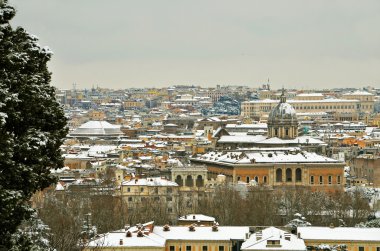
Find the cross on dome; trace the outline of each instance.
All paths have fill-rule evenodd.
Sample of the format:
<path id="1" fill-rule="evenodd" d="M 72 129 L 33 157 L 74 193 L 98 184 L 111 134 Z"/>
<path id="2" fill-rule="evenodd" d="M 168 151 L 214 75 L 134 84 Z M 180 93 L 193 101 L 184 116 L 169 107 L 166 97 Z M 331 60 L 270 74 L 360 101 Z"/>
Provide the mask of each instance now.
<path id="1" fill-rule="evenodd" d="M 283 86 L 282 88 L 282 93 L 280 97 L 280 103 L 286 103 L 286 101 L 285 90 Z"/>

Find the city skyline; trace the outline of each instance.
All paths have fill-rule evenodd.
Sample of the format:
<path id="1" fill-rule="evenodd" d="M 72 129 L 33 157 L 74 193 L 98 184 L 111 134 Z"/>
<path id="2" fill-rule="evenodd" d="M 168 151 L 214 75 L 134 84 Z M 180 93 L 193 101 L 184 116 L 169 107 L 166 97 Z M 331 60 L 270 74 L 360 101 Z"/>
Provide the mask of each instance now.
<path id="1" fill-rule="evenodd" d="M 111 5 L 104 1 L 31 1 L 13 0 L 9 2 L 19 11 L 11 24 L 18 26 L 23 26 L 29 33 L 38 35 L 41 45 L 50 47 L 55 53 L 49 65 L 53 75 L 53 84 L 59 88 L 71 88 L 73 83 L 77 83 L 77 88 L 89 88 L 93 86 L 116 88 L 147 87 L 159 87 L 180 84 L 191 84 L 204 86 L 229 85 L 245 85 L 253 87 L 266 83 L 269 77 L 272 88 L 298 88 L 311 89 L 315 88 L 380 86 L 380 32 L 377 28 L 380 23 L 380 18 L 377 14 L 380 9 L 380 1 L 370 1 L 361 2 L 353 1 L 318 1 L 306 5 L 303 1 L 278 2 L 274 1 L 241 1 L 237 2 L 217 1 L 176 2 L 164 1 L 157 2 L 141 1 L 113 1 Z"/>

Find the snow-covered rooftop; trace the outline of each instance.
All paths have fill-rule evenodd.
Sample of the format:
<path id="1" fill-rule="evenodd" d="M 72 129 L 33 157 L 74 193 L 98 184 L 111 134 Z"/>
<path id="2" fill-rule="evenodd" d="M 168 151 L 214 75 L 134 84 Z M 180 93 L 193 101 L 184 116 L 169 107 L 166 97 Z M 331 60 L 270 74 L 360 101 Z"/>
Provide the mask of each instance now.
<path id="1" fill-rule="evenodd" d="M 297 94 L 296 96 L 301 97 L 321 97 L 324 95 L 321 93 L 299 93 L 301 94 Z"/>
<path id="2" fill-rule="evenodd" d="M 245 241 L 242 245 L 241 250 L 279 250 L 306 251 L 306 246 L 304 240 L 298 238 L 294 235 L 274 227 L 270 227 L 251 235 L 249 239 Z M 270 246 L 272 241 L 279 241 L 272 247 Z M 258 235 L 261 236 L 258 240 Z"/>
<path id="3" fill-rule="evenodd" d="M 265 123 L 258 123 L 256 124 L 227 124 L 225 127 L 225 129 L 243 129 L 254 129 L 261 128 L 259 129 L 267 128 L 267 124 Z"/>
<path id="4" fill-rule="evenodd" d="M 113 125 L 105 121 L 89 121 L 79 127 L 69 134 L 72 136 L 78 137 L 101 136 L 116 136 L 121 135 L 123 134 L 120 129 L 120 125 Z"/>
<path id="5" fill-rule="evenodd" d="M 189 214 L 187 215 L 183 216 L 178 219 L 180 221 L 192 221 L 196 222 L 201 221 L 214 222 L 216 218 L 208 216 L 201 214 Z"/>
<path id="6" fill-rule="evenodd" d="M 322 141 L 309 136 L 303 136 L 297 137 L 294 139 L 281 139 L 276 137 L 270 138 L 265 137 L 267 136 L 261 135 L 239 135 L 236 134 L 232 135 L 224 135 L 219 139 L 218 143 L 244 143 L 267 144 L 279 145 L 294 144 L 298 144 L 305 145 L 303 144 L 314 145 L 325 145 L 326 143 Z"/>
<path id="7" fill-rule="evenodd" d="M 320 100 L 287 100 L 287 103 L 291 104 L 306 103 L 329 103 L 333 102 L 342 103 L 357 102 L 360 100 L 337 99 L 322 99 Z M 257 100 L 245 101 L 242 103 L 279 103 L 279 100 L 265 99 L 263 100 Z"/>
<path id="8" fill-rule="evenodd" d="M 305 240 L 330 240 L 353 241 L 380 241 L 380 228 L 365 228 L 343 227 L 337 227 L 333 228 L 327 227 L 298 227 L 297 231 L 300 233 L 300 237 Z"/>
<path id="9" fill-rule="evenodd" d="M 195 227 L 195 231 L 190 231 L 188 226 L 170 226 L 169 231 L 165 231 L 163 226 L 155 226 L 150 233 L 144 232 L 142 237 L 137 237 L 137 227 L 126 230 L 131 232 L 131 237 L 126 237 L 126 231 L 122 230 L 107 233 L 91 241 L 86 245 L 89 247 L 116 247 L 120 248 L 125 247 L 164 247 L 167 240 L 200 241 L 217 241 L 244 240 L 247 232 L 249 234 L 249 227 L 222 226 L 218 227 L 218 231 L 212 231 L 212 227 Z"/>
<path id="10" fill-rule="evenodd" d="M 151 177 L 153 178 L 134 179 L 133 179 L 129 181 L 124 181 L 122 184 L 122 186 L 178 186 L 178 184 L 172 181 L 158 177 Z"/>
<path id="11" fill-rule="evenodd" d="M 374 96 L 373 94 L 366 91 L 357 90 L 355 91 L 343 94 L 343 96 L 359 95 Z"/>
<path id="12" fill-rule="evenodd" d="M 266 163 L 340 163 L 340 161 L 317 154 L 313 152 L 299 151 L 260 151 L 252 152 L 247 151 L 243 152 L 210 152 L 203 155 L 194 159 L 207 162 L 214 162 L 230 164 L 243 164 Z"/>

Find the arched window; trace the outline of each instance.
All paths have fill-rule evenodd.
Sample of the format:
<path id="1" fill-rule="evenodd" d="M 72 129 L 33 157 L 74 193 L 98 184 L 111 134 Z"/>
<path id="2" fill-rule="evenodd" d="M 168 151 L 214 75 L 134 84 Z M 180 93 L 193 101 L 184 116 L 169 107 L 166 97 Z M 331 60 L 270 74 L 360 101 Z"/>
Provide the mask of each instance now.
<path id="1" fill-rule="evenodd" d="M 175 180 L 175 181 L 179 186 L 183 186 L 183 180 L 181 176 L 179 175 L 178 174 Z"/>
<path id="2" fill-rule="evenodd" d="M 267 181 L 267 176 L 263 176 L 263 183 L 265 183 L 266 185 Z"/>
<path id="3" fill-rule="evenodd" d="M 291 182 L 292 180 L 292 170 L 289 168 L 287 168 L 286 171 L 286 182 Z"/>
<path id="4" fill-rule="evenodd" d="M 254 179 L 257 184 L 259 181 L 259 180 L 258 176 L 255 176 Z"/>
<path id="5" fill-rule="evenodd" d="M 274 134 L 274 136 L 278 136 L 278 129 L 276 127 Z"/>
<path id="6" fill-rule="evenodd" d="M 249 183 L 250 181 L 250 177 L 248 175 L 246 178 L 246 183 Z"/>
<path id="7" fill-rule="evenodd" d="M 204 181 L 201 175 L 198 175 L 196 181 L 196 186 L 198 187 L 202 187 L 204 185 Z"/>
<path id="8" fill-rule="evenodd" d="M 276 171 L 276 182 L 282 182 L 282 169 L 278 168 Z"/>
<path id="9" fill-rule="evenodd" d="M 302 172 L 301 168 L 297 168 L 296 171 L 296 182 L 301 182 L 302 180 Z"/>
<path id="10" fill-rule="evenodd" d="M 185 184 L 187 187 L 193 187 L 194 184 L 193 179 L 191 175 L 189 175 L 186 177 Z"/>
<path id="11" fill-rule="evenodd" d="M 237 181 L 240 181 L 241 179 L 241 177 L 239 176 L 237 176 Z"/>

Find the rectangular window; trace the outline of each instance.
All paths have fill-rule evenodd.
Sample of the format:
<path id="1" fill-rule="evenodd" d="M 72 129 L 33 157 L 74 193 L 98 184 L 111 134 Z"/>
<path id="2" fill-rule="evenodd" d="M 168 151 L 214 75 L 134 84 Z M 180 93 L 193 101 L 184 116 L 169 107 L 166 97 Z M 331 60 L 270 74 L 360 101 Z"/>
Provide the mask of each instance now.
<path id="1" fill-rule="evenodd" d="M 328 184 L 332 184 L 332 176 L 328 176 Z"/>
<path id="2" fill-rule="evenodd" d="M 219 250 L 218 248 L 219 251 L 224 251 L 224 249 L 225 251 L 224 246 L 219 246 Z"/>
<path id="3" fill-rule="evenodd" d="M 314 184 L 314 176 L 310 176 L 310 184 Z"/>
<path id="4" fill-rule="evenodd" d="M 191 251 L 192 249 L 192 247 L 190 246 L 186 246 L 186 251 Z"/>
<path id="5" fill-rule="evenodd" d="M 363 246 L 359 246 L 358 249 L 360 251 L 364 251 L 364 247 Z"/>
<path id="6" fill-rule="evenodd" d="M 175 246 L 170 246 L 169 251 L 175 251 Z"/>
<path id="7" fill-rule="evenodd" d="M 341 176 L 337 176 L 337 184 L 341 184 Z M 379 251 L 380 251 L 380 250 L 379 249 Z"/>
<path id="8" fill-rule="evenodd" d="M 202 251 L 208 251 L 208 246 L 203 246 L 202 249 Z"/>
<path id="9" fill-rule="evenodd" d="M 143 192 L 144 190 L 144 188 L 141 188 L 140 191 Z"/>
<path id="10" fill-rule="evenodd" d="M 323 184 L 323 176 L 319 176 L 319 184 Z"/>
<path id="11" fill-rule="evenodd" d="M 130 192 L 131 189 L 129 188 L 127 188 L 127 192 Z"/>
<path id="12" fill-rule="evenodd" d="M 376 247 L 376 251 L 380 251 L 380 247 Z"/>

